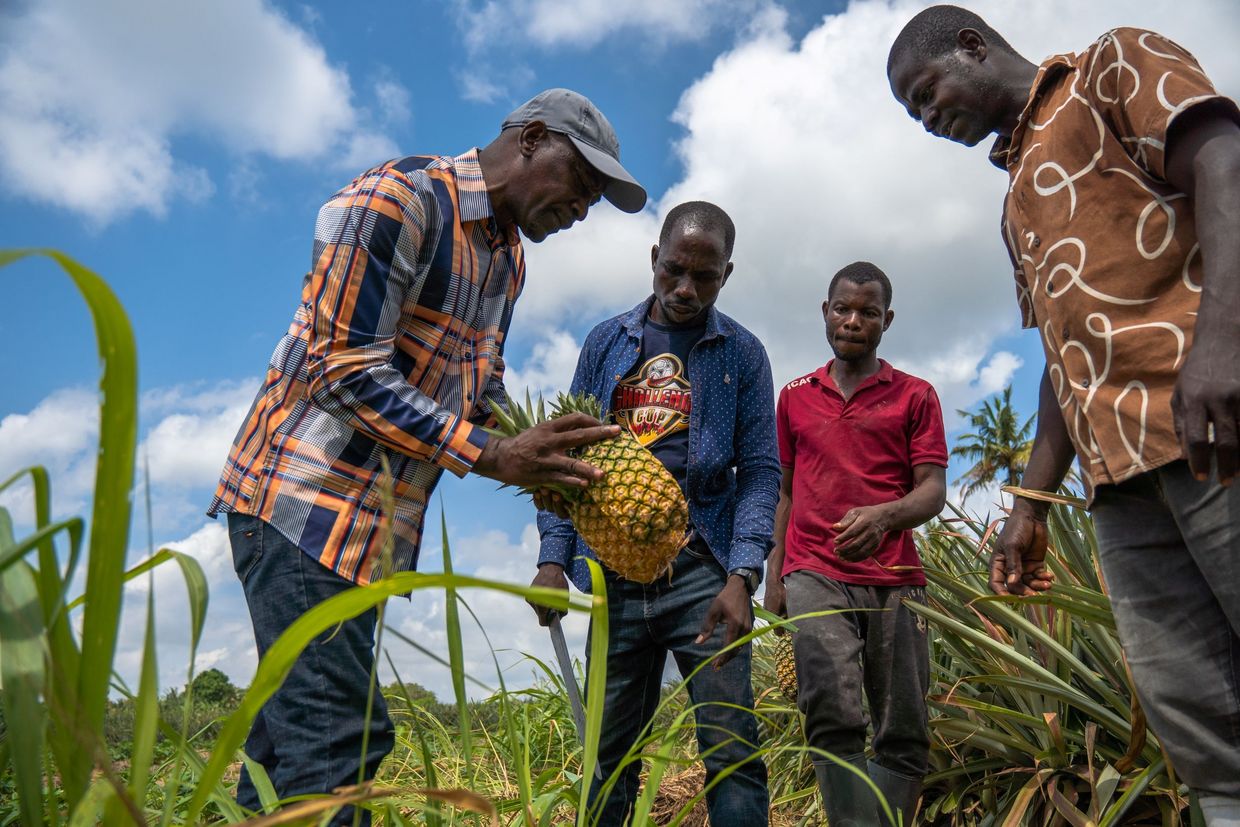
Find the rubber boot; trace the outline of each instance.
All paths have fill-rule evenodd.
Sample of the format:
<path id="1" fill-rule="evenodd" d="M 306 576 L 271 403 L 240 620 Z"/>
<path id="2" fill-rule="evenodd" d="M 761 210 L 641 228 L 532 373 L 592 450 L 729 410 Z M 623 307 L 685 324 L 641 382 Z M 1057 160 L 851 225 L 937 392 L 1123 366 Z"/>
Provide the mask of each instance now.
<path id="1" fill-rule="evenodd" d="M 873 761 L 869 761 L 867 767 L 868 775 L 882 793 L 897 820 L 889 823 L 883 813 L 883 823 L 912 827 L 922 787 L 922 779 L 918 777 L 911 777 L 890 770 Z"/>
<path id="2" fill-rule="evenodd" d="M 881 827 L 873 791 L 862 776 L 867 771 L 864 753 L 851 756 L 841 756 L 842 760 L 860 771 L 861 775 L 835 762 L 821 759 L 815 760 L 814 767 L 824 804 L 824 810 L 830 827 Z"/>

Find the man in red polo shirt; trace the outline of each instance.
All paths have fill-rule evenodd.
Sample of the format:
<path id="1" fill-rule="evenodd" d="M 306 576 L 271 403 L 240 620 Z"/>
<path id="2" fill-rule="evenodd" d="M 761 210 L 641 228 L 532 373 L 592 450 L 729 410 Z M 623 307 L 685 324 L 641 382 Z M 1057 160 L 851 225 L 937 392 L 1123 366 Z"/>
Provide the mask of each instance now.
<path id="1" fill-rule="evenodd" d="M 911 530 L 939 514 L 945 503 L 947 452 L 940 402 L 930 383 L 897 370 L 877 356 L 878 344 L 894 317 L 889 277 L 870 262 L 856 262 L 835 273 L 822 307 L 828 342 L 835 356 L 827 365 L 786 385 L 778 396 L 777 421 L 782 477 L 773 548 L 769 559 L 765 607 L 784 616 L 835 609 L 838 614 L 798 620 L 793 638 L 799 688 L 798 703 L 805 716 L 808 745 L 837 757 L 837 761 L 815 753 L 814 765 L 831 827 L 879 824 L 877 803 L 868 785 L 844 761 L 870 777 L 906 825 L 912 822 L 928 762 L 927 708 L 929 661 L 925 622 L 903 605 L 906 600 L 924 601 L 925 580 Z M 874 762 L 864 759 L 868 720 L 862 702 L 863 687 L 874 719 Z"/>

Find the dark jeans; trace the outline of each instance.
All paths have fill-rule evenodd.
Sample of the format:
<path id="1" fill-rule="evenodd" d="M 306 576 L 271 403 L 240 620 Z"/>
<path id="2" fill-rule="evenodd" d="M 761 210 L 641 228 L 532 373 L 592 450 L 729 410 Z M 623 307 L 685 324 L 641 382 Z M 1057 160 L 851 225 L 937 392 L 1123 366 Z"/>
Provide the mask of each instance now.
<path id="1" fill-rule="evenodd" d="M 1200 795 L 1240 798 L 1240 483 L 1224 489 L 1214 478 L 1198 483 L 1181 460 L 1119 484 L 1098 486 L 1093 509 L 1100 559 L 1123 647 L 1149 724 L 1170 756 L 1178 776 Z"/>
<path id="2" fill-rule="evenodd" d="M 331 792 L 336 787 L 357 784 L 361 755 L 377 613 L 373 609 L 322 634 L 302 652 L 282 686 L 268 700 L 254 721 L 245 745 L 246 753 L 265 768 L 279 797 Z M 312 607 L 354 585 L 307 555 L 271 526 L 256 517 L 229 513 L 228 524 L 235 569 L 242 582 L 255 633 L 258 654 L 260 658 L 285 629 Z M 393 728 L 381 693 L 375 691 L 364 774 L 369 780 L 394 744 Z M 259 808 L 258 796 L 247 772 L 243 769 L 237 790 L 237 803 L 253 811 Z M 333 824 L 352 824 L 353 807 L 338 812 Z M 370 824 L 369 813 L 363 810 L 361 824 Z"/>
<path id="3" fill-rule="evenodd" d="M 877 764 L 904 776 L 921 779 L 928 771 L 929 740 L 926 696 L 929 686 L 929 656 L 925 622 L 902 604 L 904 599 L 925 603 L 923 586 L 876 587 L 841 583 L 818 573 L 801 570 L 784 577 L 789 616 L 834 609 L 865 609 L 793 621 L 798 628 L 793 638 L 798 684 L 798 706 L 805 715 L 807 744 L 845 759 L 864 752 L 869 721 L 863 703 L 863 692 L 874 720 L 873 748 Z M 830 762 L 815 756 L 815 763 Z"/>
<path id="4" fill-rule="evenodd" d="M 722 648 L 726 628 L 721 623 L 705 645 L 694 644 L 709 607 L 728 578 L 714 557 L 704 558 L 685 550 L 676 559 L 670 583 L 666 576 L 647 586 L 606 573 L 610 633 L 602 733 L 599 745 L 599 760 L 604 778 L 609 778 L 653 716 L 658 705 L 667 653 L 671 651 L 683 676 Z M 767 771 L 761 757 L 753 757 L 760 745 L 751 680 L 751 647 L 746 645 L 719 671 L 708 664 L 687 683 L 692 704 L 705 704 L 694 711 L 699 752 L 704 758 L 707 784 L 733 765 L 739 765 L 706 794 L 712 827 L 762 827 L 768 823 Z M 624 824 L 637 797 L 641 762 L 628 763 L 598 815 L 597 824 L 612 827 Z M 602 782 L 593 780 L 588 804 L 593 810 Z"/>

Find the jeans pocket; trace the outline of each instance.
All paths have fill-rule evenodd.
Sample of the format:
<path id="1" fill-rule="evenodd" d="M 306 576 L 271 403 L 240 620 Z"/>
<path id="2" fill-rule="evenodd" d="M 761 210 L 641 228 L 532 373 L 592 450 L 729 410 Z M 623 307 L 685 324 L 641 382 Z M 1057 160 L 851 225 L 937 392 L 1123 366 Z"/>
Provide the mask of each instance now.
<path id="1" fill-rule="evenodd" d="M 265 524 L 261 519 L 255 516 L 236 513 L 227 514 L 229 537 L 234 564 L 234 569 L 243 584 L 247 581 L 250 574 L 261 560 L 263 553 L 263 539 Z"/>

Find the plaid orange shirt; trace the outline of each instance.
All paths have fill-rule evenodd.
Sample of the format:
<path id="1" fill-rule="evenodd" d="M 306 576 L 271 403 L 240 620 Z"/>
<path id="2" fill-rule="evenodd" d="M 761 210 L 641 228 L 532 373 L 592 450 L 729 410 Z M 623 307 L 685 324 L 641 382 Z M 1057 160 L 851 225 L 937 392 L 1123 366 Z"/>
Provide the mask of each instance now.
<path id="1" fill-rule="evenodd" d="M 275 349 L 263 384 L 233 444 L 208 514 L 237 512 L 259 516 L 324 565 L 359 585 L 381 576 L 380 553 L 389 526 L 395 535 L 391 571 L 415 569 L 427 499 L 445 468 L 463 477 L 482 453 L 492 401 L 502 397 L 503 343 L 525 276 L 524 254 L 516 230 L 502 231 L 495 222 L 475 149 L 461 156 L 409 156 L 366 171 L 328 201 L 317 216 L 312 262 L 292 324 Z M 384 457 L 389 464 L 395 504 L 388 514 L 381 508 Z"/>

